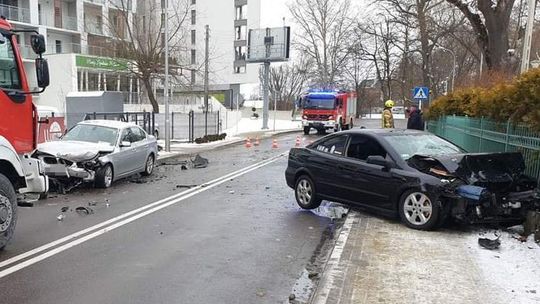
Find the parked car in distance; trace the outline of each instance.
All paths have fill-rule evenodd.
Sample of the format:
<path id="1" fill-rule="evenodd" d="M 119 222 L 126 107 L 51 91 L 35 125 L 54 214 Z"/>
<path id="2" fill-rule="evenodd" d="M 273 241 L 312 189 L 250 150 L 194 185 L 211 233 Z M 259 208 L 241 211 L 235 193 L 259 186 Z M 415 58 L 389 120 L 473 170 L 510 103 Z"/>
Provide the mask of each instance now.
<path id="1" fill-rule="evenodd" d="M 414 130 L 380 129 L 375 130 L 361 129 L 329 135 L 303 148 L 291 148 L 285 176 L 288 186 L 294 189 L 298 205 L 305 209 L 317 208 L 324 199 L 351 205 L 358 205 L 392 216 L 399 216 L 403 223 L 411 228 L 425 230 L 436 229 L 450 216 L 467 223 L 511 221 L 522 220 L 528 211 L 540 208 L 537 181 L 524 175 L 525 165 L 521 153 L 467 153 L 459 147 L 430 133 Z"/>
<path id="2" fill-rule="evenodd" d="M 88 120 L 79 123 L 72 128 L 58 141 L 45 143 L 38 145 L 35 155 L 43 161 L 45 173 L 52 179 L 67 186 L 71 186 L 85 182 L 94 182 L 95 186 L 101 188 L 107 188 L 111 186 L 112 182 L 137 173 L 148 176 L 152 174 L 158 153 L 156 140 L 154 136 L 148 134 L 141 128 L 135 124 L 111 120 Z"/>

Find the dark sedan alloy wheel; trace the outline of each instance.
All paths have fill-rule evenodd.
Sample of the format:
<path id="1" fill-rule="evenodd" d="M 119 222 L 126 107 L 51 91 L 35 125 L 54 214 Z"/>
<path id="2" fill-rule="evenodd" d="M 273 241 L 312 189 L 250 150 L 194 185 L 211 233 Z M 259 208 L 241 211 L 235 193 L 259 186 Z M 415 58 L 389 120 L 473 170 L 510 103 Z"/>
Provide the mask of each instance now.
<path id="1" fill-rule="evenodd" d="M 439 213 L 439 206 L 435 203 L 432 200 L 427 194 L 417 191 L 408 191 L 402 197 L 400 203 L 400 216 L 402 220 L 407 226 L 415 229 L 428 230 L 433 229 L 438 221 Z"/>
<path id="2" fill-rule="evenodd" d="M 296 183 L 295 192 L 296 200 L 299 206 L 304 209 L 312 209 L 316 208 L 320 206 L 321 201 L 316 195 L 314 184 L 312 180 L 307 176 L 304 175 L 298 178 Z"/>

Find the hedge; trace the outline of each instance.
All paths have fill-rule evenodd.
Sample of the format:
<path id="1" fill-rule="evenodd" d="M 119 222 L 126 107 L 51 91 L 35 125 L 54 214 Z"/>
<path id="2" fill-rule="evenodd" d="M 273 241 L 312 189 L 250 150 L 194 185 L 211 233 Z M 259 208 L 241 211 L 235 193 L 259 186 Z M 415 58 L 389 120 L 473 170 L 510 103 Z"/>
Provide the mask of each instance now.
<path id="1" fill-rule="evenodd" d="M 426 114 L 426 119 L 435 120 L 442 115 L 457 115 L 475 117 L 485 117 L 500 122 L 505 122 L 510 119 L 515 122 L 524 122 L 536 130 L 540 130 L 540 69 L 533 69 L 508 82 L 501 82 L 488 88 L 476 87 L 461 88 L 450 94 L 437 98 L 431 105 Z"/>

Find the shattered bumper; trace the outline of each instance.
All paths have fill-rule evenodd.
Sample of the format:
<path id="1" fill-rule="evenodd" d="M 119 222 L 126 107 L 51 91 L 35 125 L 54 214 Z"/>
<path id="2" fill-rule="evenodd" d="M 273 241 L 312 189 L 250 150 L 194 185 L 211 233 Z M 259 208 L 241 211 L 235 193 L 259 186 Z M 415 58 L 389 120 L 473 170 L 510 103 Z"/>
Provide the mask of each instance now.
<path id="1" fill-rule="evenodd" d="M 482 187 L 467 185 L 462 185 L 457 188 L 450 202 L 450 211 L 452 216 L 457 219 L 469 223 L 489 223 L 517 221 L 522 221 L 526 216 L 529 211 L 540 210 L 540 194 L 538 189 L 515 192 L 501 193 L 496 193 L 488 190 Z"/>
<path id="2" fill-rule="evenodd" d="M 44 165 L 44 170 L 45 174 L 51 178 L 64 178 L 68 179 L 73 178 L 82 180 L 84 182 L 89 182 L 95 180 L 95 170 L 89 168 L 88 164 L 92 164 L 92 167 L 96 165 L 95 161 L 90 162 L 86 164 L 73 163 L 62 159 L 49 157 L 42 158 Z"/>

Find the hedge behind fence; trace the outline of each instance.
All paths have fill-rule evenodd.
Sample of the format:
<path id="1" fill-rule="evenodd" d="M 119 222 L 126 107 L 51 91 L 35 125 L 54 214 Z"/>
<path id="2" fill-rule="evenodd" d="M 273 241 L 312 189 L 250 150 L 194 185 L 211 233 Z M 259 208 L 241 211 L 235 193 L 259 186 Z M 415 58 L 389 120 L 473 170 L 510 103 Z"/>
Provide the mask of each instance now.
<path id="1" fill-rule="evenodd" d="M 454 92 L 436 99 L 432 104 L 426 114 L 427 119 L 435 120 L 442 115 L 456 115 L 476 117 L 485 117 L 500 122 L 505 122 L 509 119 L 515 122 L 523 122 L 529 125 L 536 130 L 540 130 L 540 69 L 532 69 L 510 82 L 502 82 L 488 88 L 475 87 L 463 88 L 459 89 Z"/>

